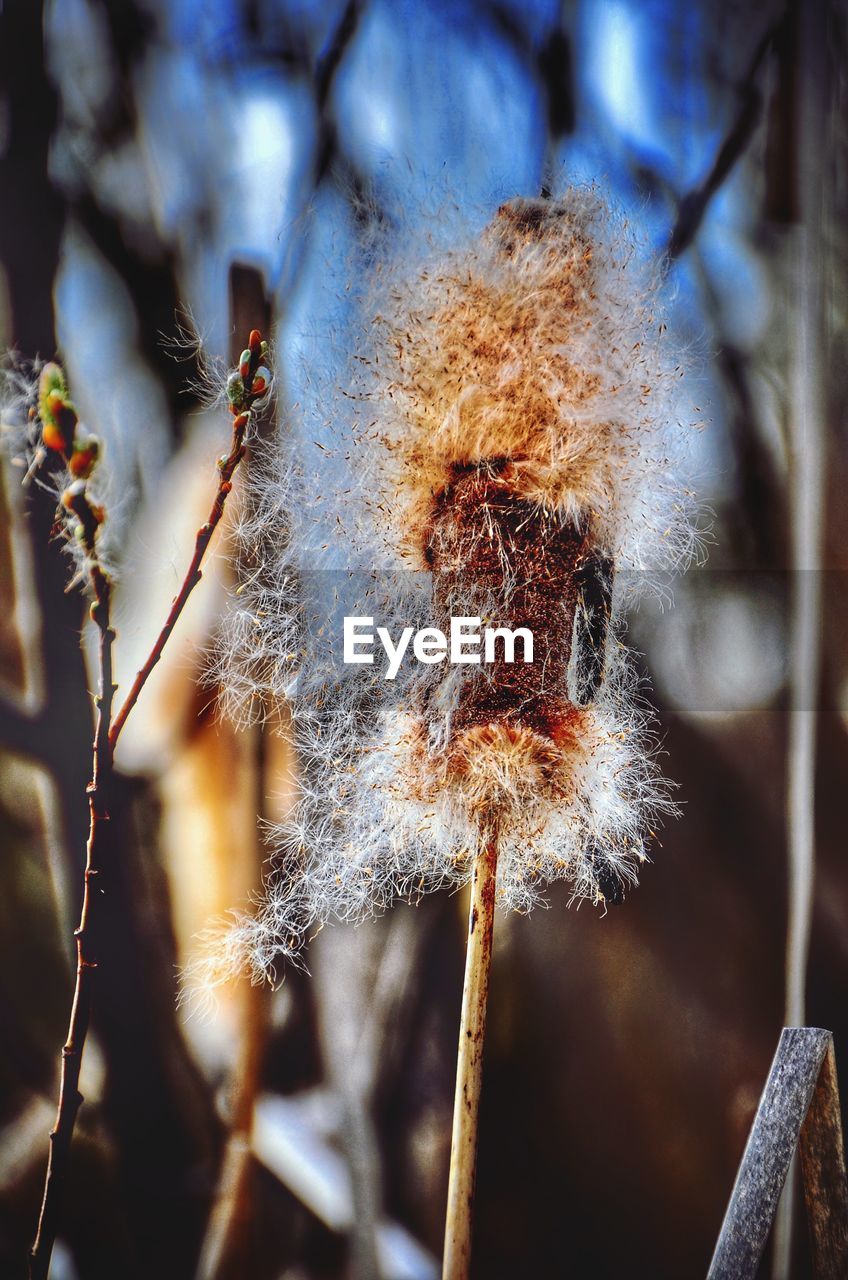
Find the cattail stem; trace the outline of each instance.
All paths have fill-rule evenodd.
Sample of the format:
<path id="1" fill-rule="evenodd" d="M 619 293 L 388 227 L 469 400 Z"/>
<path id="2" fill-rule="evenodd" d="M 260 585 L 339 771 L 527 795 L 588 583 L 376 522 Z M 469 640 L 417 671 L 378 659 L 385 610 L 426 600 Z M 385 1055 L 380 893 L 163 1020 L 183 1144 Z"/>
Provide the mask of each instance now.
<path id="1" fill-rule="evenodd" d="M 83 1052 L 88 1030 L 99 957 L 98 937 L 103 910 L 107 902 L 102 879 L 109 866 L 103 850 L 109 839 L 109 811 L 113 755 L 109 735 L 114 687 L 112 669 L 111 587 L 108 579 L 95 559 L 89 573 L 94 596 L 92 617 L 100 632 L 97 716 L 93 754 L 93 775 L 88 790 L 90 821 L 82 910 L 76 934 L 77 960 L 76 981 L 67 1039 L 62 1049 L 60 1087 L 56 1122 L 51 1134 L 43 1199 L 30 1261 L 30 1280 L 46 1280 L 57 1231 L 58 1215 L 67 1172 L 76 1118 L 83 1099 L 79 1089 Z"/>
<path id="2" fill-rule="evenodd" d="M 475 1180 L 478 1118 L 487 1012 L 488 991 L 492 949 L 498 850 L 494 836 L 476 854 L 472 880 L 465 976 L 459 1039 L 443 1266 L 443 1280 L 464 1280 L 469 1275 Z"/>

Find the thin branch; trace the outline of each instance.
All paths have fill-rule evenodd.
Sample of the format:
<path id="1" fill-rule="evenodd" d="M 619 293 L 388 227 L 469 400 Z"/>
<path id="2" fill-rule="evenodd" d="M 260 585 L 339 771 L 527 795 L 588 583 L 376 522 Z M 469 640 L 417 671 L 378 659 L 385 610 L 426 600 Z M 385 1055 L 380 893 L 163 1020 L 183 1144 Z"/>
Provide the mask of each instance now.
<path id="1" fill-rule="evenodd" d="M 741 86 L 741 104 L 730 128 L 719 149 L 710 172 L 699 187 L 687 193 L 680 201 L 677 219 L 668 241 L 667 252 L 670 259 L 678 258 L 694 241 L 712 199 L 745 152 L 762 117 L 763 101 L 756 79 L 766 54 L 771 47 L 779 30 L 779 24 L 769 28 L 756 48 L 751 64 Z"/>
<path id="2" fill-rule="evenodd" d="M 493 836 L 476 854 L 472 880 L 465 976 L 460 1027 L 442 1280 L 467 1280 L 470 1263 L 477 1148 L 477 1133 L 493 934 L 497 864 L 497 839 Z"/>
<path id="3" fill-rule="evenodd" d="M 90 581 L 94 596 L 92 618 L 99 630 L 99 682 L 92 780 L 88 789 L 90 820 L 81 917 L 76 933 L 77 953 L 76 982 L 67 1039 L 62 1051 L 60 1089 L 56 1123 L 51 1135 L 43 1200 L 30 1265 L 30 1280 L 47 1280 L 76 1118 L 83 1099 L 79 1087 L 82 1058 L 90 1020 L 94 985 L 98 967 L 100 919 L 107 901 L 100 878 L 106 865 L 104 856 L 108 850 L 113 753 L 109 737 L 114 691 L 112 667 L 111 586 L 96 559 L 91 560 Z"/>
<path id="4" fill-rule="evenodd" d="M 76 521 L 74 531 L 83 542 L 92 597 L 91 617 L 99 631 L 99 676 L 92 779 L 88 786 L 89 824 L 82 909 L 76 934 L 77 952 L 76 982 L 67 1039 L 62 1051 L 59 1099 L 56 1122 L 51 1134 L 43 1200 L 30 1260 L 30 1280 L 47 1280 L 77 1116 L 83 1099 L 79 1086 L 83 1052 L 90 1023 L 95 981 L 107 922 L 106 878 L 113 860 L 110 856 L 114 747 L 119 733 L 157 661 L 188 597 L 201 576 L 200 564 L 222 514 L 234 473 L 245 452 L 244 439 L 254 405 L 264 397 L 268 389 L 267 369 L 256 376 L 265 347 L 257 330 L 253 330 L 237 371 L 227 383 L 234 416 L 230 453 L 219 462 L 220 480 L 209 518 L 197 533 L 194 555 L 182 586 L 147 662 L 140 672 L 121 711 L 113 722 L 112 711 L 116 687 L 113 680 L 112 648 L 115 634 L 111 624 L 111 584 L 98 559 L 97 539 L 104 512 L 88 500 L 85 477 L 74 480 L 62 495 L 62 505 Z M 64 388 L 63 412 L 76 414 Z"/>
<path id="5" fill-rule="evenodd" d="M 166 620 L 145 662 L 138 672 L 124 702 L 115 718 L 110 731 L 110 742 L 114 750 L 122 729 L 144 686 L 161 657 L 166 643 L 178 620 L 189 597 L 202 576 L 201 565 L 215 530 L 222 517 L 227 497 L 231 491 L 233 475 L 245 452 L 244 438 L 248 420 L 247 413 L 240 413 L 234 420 L 230 452 L 219 464 L 220 477 L 217 491 L 207 521 L 197 530 L 194 553 L 181 586 L 173 601 Z"/>

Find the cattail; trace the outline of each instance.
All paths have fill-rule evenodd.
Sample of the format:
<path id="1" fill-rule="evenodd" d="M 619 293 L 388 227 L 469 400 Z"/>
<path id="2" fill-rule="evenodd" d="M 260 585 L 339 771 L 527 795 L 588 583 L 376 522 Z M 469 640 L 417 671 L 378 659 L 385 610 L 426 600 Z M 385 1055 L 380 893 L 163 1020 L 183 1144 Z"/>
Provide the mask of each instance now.
<path id="1" fill-rule="evenodd" d="M 481 234 L 465 229 L 450 247 L 424 248 L 417 271 L 368 246 L 373 289 L 361 302 L 362 325 L 340 395 L 317 378 L 308 408 L 292 415 L 275 452 L 253 468 L 249 501 L 237 533 L 245 560 L 258 568 L 240 585 L 209 669 L 227 712 L 245 721 L 285 704 L 280 730 L 291 734 L 298 760 L 293 810 L 273 835 L 276 862 L 258 911 L 217 929 L 188 981 L 210 986 L 246 961 L 256 979 L 297 954 L 311 931 L 330 919 L 353 919 L 441 884 L 468 881 L 477 855 L 497 836 L 497 902 L 527 911 L 556 879 L 568 880 L 574 896 L 614 904 L 635 881 L 652 827 L 674 808 L 655 764 L 650 718 L 622 641 L 622 609 L 655 573 L 682 565 L 696 549 L 692 497 L 677 475 L 688 431 L 675 422 L 675 397 L 682 371 L 668 352 L 654 284 L 627 227 L 591 188 L 548 201 L 514 200 L 502 206 Z M 451 617 L 480 619 L 481 626 L 533 634 L 533 662 L 510 661 L 496 634 L 493 661 L 474 665 L 409 659 L 389 682 L 380 664 L 345 666 L 340 659 L 343 616 L 367 616 L 393 636 L 412 623 L 448 632 Z"/>
<path id="2" fill-rule="evenodd" d="M 622 611 L 652 570 L 677 568 L 694 550 L 693 499 L 676 476 L 683 431 L 674 428 L 673 390 L 682 370 L 667 358 L 654 290 L 629 234 L 594 191 L 572 191 L 563 200 L 514 200 L 502 206 L 482 233 L 427 255 L 416 273 L 385 260 L 342 394 L 353 411 L 346 415 L 336 396 L 319 394 L 314 403 L 335 409 L 332 419 L 307 416 L 308 445 L 292 423 L 275 456 L 255 469 L 249 504 L 239 530 L 239 560 L 255 566 L 239 590 L 210 672 L 228 710 L 247 720 L 284 703 L 278 724 L 292 736 L 297 761 L 292 812 L 274 834 L 276 861 L 259 910 L 212 931 L 186 981 L 202 995 L 247 962 L 255 981 L 275 972 L 280 958 L 296 959 L 310 932 L 333 919 L 354 919 L 440 884 L 472 882 L 443 1263 L 445 1280 L 464 1280 L 469 1269 L 477 1126 L 495 904 L 528 910 L 553 880 L 568 880 L 574 896 L 618 905 L 646 857 L 646 836 L 674 807 L 655 765 L 650 722 L 622 641 Z M 353 622 L 377 625 L 390 665 L 380 672 L 373 653 L 338 652 L 340 635 Z M 462 628 L 486 626 L 483 655 L 462 648 Z M 400 666 L 416 624 L 412 663 Z"/>

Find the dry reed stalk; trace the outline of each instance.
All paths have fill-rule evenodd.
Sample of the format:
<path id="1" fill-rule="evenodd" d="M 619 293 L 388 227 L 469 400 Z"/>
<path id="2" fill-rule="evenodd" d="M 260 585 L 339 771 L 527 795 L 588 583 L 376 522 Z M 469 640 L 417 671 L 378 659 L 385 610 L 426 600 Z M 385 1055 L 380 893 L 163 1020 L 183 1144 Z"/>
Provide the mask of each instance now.
<path id="1" fill-rule="evenodd" d="M 269 993 L 267 986 L 249 982 L 243 986 L 241 1006 L 241 1045 L 233 1075 L 228 1135 L 219 1175 L 215 1201 L 207 1226 L 196 1274 L 198 1280 L 233 1280 L 252 1264 L 250 1246 L 255 1210 L 256 1189 L 252 1137 L 255 1103 L 260 1090 L 268 1029 Z M 267 810 L 267 748 L 264 726 L 257 723 L 252 730 L 252 768 L 255 785 L 253 798 L 256 811 L 256 888 L 259 888 L 262 857 L 262 844 L 259 824 Z"/>
<path id="2" fill-rule="evenodd" d="M 476 855 L 471 885 L 466 962 L 460 1025 L 442 1280 L 463 1280 L 469 1273 L 472 1237 L 479 1106 L 482 1085 L 483 1061 L 494 921 L 497 872 L 497 839 L 495 835 Z"/>
<path id="3" fill-rule="evenodd" d="M 788 911 L 785 954 L 785 1027 L 806 1025 L 806 985 L 813 916 L 815 872 L 815 786 L 818 701 L 821 661 L 825 448 L 825 299 L 822 254 L 823 178 L 826 149 L 827 38 L 825 7 L 819 0 L 811 0 L 796 10 L 797 100 L 795 104 L 797 201 L 800 225 L 793 229 L 791 245 L 792 299 L 795 323 L 790 360 L 789 405 L 791 568 L 790 698 L 786 812 L 788 867 Z M 775 1221 L 772 1280 L 787 1280 L 791 1272 L 798 1166 L 793 1159 Z"/>

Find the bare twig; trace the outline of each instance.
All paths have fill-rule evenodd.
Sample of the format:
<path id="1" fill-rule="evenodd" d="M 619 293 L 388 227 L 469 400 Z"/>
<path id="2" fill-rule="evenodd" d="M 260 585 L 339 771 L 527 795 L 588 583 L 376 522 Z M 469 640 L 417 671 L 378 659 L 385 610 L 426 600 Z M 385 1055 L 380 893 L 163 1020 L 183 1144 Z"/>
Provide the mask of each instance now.
<path id="1" fill-rule="evenodd" d="M 80 923 L 76 931 L 77 955 L 76 981 L 67 1038 L 62 1053 L 59 1099 L 56 1122 L 51 1134 L 43 1200 L 30 1260 L 30 1280 L 47 1280 L 76 1121 L 83 1098 L 79 1088 L 82 1058 L 91 1017 L 95 981 L 105 929 L 106 881 L 110 868 L 110 806 L 112 801 L 114 748 L 120 731 L 156 663 L 188 597 L 201 576 L 200 564 L 222 514 L 234 473 L 245 452 L 244 439 L 253 405 L 265 395 L 268 385 L 267 369 L 257 373 L 264 348 L 259 331 L 252 332 L 237 375 L 233 374 L 227 387 L 235 417 L 230 452 L 219 461 L 220 481 L 208 519 L 197 533 L 194 555 L 181 588 L 155 644 L 116 719 L 111 719 L 114 696 L 112 649 L 115 634 L 111 624 L 111 584 L 98 559 L 97 539 L 104 512 L 89 502 L 84 478 L 72 482 L 62 497 L 62 504 L 74 519 L 85 551 L 88 578 L 93 598 L 91 616 L 100 633 L 98 689 L 92 779 L 87 789 L 90 819 Z M 75 431 L 77 420 L 59 369 L 54 391 L 61 404 L 49 410 L 55 427 L 57 413 L 71 414 Z"/>
<path id="2" fill-rule="evenodd" d="M 472 879 L 466 963 L 459 1041 L 443 1266 L 443 1280 L 465 1280 L 469 1273 L 471 1246 L 479 1108 L 493 934 L 497 864 L 497 840 L 494 836 L 477 852 Z"/>
<path id="3" fill-rule="evenodd" d="M 88 789 L 90 820 L 82 911 L 76 934 L 77 952 L 76 982 L 67 1039 L 62 1051 L 59 1101 L 54 1129 L 50 1133 L 50 1145 L 43 1200 L 30 1265 L 31 1280 L 46 1280 L 56 1235 L 58 1215 L 77 1115 L 83 1098 L 78 1088 L 84 1047 L 89 1026 L 95 979 L 98 967 L 100 918 L 107 901 L 100 878 L 105 868 L 109 837 L 109 812 L 113 757 L 109 734 L 114 691 L 112 668 L 111 586 L 94 553 L 94 534 L 89 531 L 91 563 L 89 576 L 94 598 L 91 615 L 99 630 L 99 680 L 92 780 Z"/>
<path id="4" fill-rule="evenodd" d="M 677 218 L 666 249 L 670 259 L 676 259 L 693 243 L 712 199 L 745 152 L 760 122 L 762 115 L 762 96 L 756 82 L 761 66 L 778 33 L 778 25 L 768 29 L 757 46 L 749 68 L 740 87 L 740 105 L 729 131 L 723 140 L 710 171 L 700 186 L 689 192 L 680 201 Z"/>
<path id="5" fill-rule="evenodd" d="M 166 643 L 177 622 L 190 595 L 202 577 L 201 565 L 215 530 L 222 517 L 227 497 L 231 491 L 233 475 L 244 454 L 244 437 L 248 419 L 246 414 L 239 414 L 234 420 L 230 452 L 219 464 L 220 475 L 218 488 L 207 520 L 197 531 L 194 552 L 181 586 L 173 601 L 165 622 L 145 662 L 139 671 L 111 727 L 110 742 L 113 750 L 124 725 L 150 675 L 160 659 Z"/>

